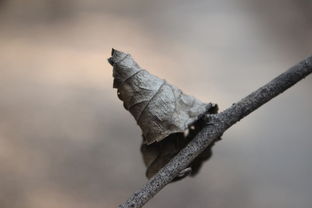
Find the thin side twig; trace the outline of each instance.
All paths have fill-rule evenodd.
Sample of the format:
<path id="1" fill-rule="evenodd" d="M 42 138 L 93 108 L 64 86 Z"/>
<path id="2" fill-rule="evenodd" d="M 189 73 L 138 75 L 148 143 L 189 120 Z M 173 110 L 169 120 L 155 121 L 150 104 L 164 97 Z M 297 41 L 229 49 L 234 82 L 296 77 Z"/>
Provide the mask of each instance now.
<path id="1" fill-rule="evenodd" d="M 228 128 L 264 104 L 304 78 L 312 72 L 312 55 L 291 68 L 260 88 L 219 114 L 209 115 L 209 122 L 195 137 L 187 146 L 183 149 L 164 167 L 139 190 L 134 193 L 126 202 L 118 206 L 120 208 L 140 208 L 169 183 L 184 169 L 202 152 L 207 148 L 209 144 L 222 135 Z"/>

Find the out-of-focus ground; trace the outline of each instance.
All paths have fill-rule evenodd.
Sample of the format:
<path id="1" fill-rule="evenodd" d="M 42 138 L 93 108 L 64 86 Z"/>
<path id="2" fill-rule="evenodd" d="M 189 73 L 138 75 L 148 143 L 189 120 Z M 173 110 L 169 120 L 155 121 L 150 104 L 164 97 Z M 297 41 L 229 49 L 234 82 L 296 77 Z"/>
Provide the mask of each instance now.
<path id="1" fill-rule="evenodd" d="M 307 56 L 312 54 L 312 3 L 308 0 L 231 0 L 157 1 L 135 0 L 131 1 L 109 0 L 72 0 L 68 1 L 54 0 L 0 0 L 0 208 L 7 208 L 92 208 L 115 207 L 145 183 L 145 170 L 139 151 L 141 140 L 139 128 L 129 113 L 125 111 L 112 86 L 112 68 L 107 62 L 112 47 L 131 53 L 142 67 L 206 102 L 217 102 L 222 110 Z M 203 168 L 199 175 L 170 185 L 148 203 L 145 207 L 248 208 L 310 208 L 312 203 L 312 147 L 312 80 L 310 76 L 258 110 L 226 132 L 222 140 L 214 147 L 214 156 Z"/>

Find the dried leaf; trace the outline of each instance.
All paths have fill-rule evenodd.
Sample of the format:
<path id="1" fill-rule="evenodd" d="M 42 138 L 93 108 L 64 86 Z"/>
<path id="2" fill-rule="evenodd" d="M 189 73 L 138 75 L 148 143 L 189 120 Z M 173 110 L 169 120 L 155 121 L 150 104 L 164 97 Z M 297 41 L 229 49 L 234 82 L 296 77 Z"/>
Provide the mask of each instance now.
<path id="1" fill-rule="evenodd" d="M 112 52 L 112 57 L 108 60 L 111 65 L 113 65 L 113 72 L 114 82 L 113 87 L 118 89 L 118 97 L 124 102 L 124 106 L 135 118 L 143 133 L 143 144 L 151 144 L 157 141 L 158 142 L 172 134 L 177 133 L 182 133 L 202 115 L 206 113 L 214 105 L 210 104 L 206 104 L 191 96 L 185 94 L 179 89 L 169 84 L 165 81 L 151 74 L 142 68 L 134 61 L 130 55 L 113 49 Z"/>
<path id="2" fill-rule="evenodd" d="M 191 141 L 194 137 L 206 124 L 203 118 L 200 118 L 199 120 L 192 124 L 192 128 L 190 128 L 187 136 L 182 133 L 178 133 L 172 134 L 167 137 L 162 141 L 153 143 L 149 145 L 145 144 L 141 144 L 141 151 L 144 162 L 147 168 L 146 173 L 147 178 L 151 178 L 155 174 L 165 165 L 182 149 Z M 198 156 L 187 168 L 191 168 L 190 176 L 195 176 L 199 171 L 203 163 L 211 158 L 212 154 L 212 148 L 215 142 L 221 140 L 219 138 L 208 146 L 205 151 Z M 213 106 L 207 113 L 217 113 L 217 106 Z M 181 175 L 176 177 L 172 182 L 179 180 L 188 175 Z"/>

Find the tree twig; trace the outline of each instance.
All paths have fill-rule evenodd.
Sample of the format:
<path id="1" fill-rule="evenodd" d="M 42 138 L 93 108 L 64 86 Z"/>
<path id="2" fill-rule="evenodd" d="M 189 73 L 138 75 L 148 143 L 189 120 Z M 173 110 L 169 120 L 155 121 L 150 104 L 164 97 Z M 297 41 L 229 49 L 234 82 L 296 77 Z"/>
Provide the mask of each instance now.
<path id="1" fill-rule="evenodd" d="M 219 114 L 211 114 L 207 115 L 209 120 L 207 124 L 184 149 L 183 149 L 164 167 L 139 190 L 134 193 L 127 201 L 119 206 L 119 208 L 140 208 L 162 189 L 184 169 L 203 151 L 207 148 L 209 144 L 219 137 L 231 126 L 267 102 L 304 78 L 312 72 L 312 55 L 291 68 L 260 88 Z"/>

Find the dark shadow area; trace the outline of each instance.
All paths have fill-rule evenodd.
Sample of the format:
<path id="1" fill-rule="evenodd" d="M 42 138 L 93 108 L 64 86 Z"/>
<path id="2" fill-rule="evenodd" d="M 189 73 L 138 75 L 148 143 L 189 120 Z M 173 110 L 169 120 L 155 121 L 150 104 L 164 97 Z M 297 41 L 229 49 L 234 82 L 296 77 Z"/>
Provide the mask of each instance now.
<path id="1" fill-rule="evenodd" d="M 159 142 L 155 142 L 149 145 L 145 144 L 141 144 L 141 151 L 144 163 L 147 168 L 146 173 L 146 177 L 150 179 L 153 176 L 164 166 L 182 149 L 186 146 L 208 122 L 203 116 L 191 125 L 186 133 L 175 133 L 170 135 Z M 206 162 L 211 158 L 212 154 L 212 148 L 216 142 L 222 138 L 219 138 L 211 143 L 204 152 L 199 155 L 187 168 L 190 168 L 190 172 L 188 171 L 184 174 L 177 176 L 172 182 L 180 180 L 189 175 L 193 177 L 196 176 L 204 162 Z M 213 114 L 217 113 L 218 109 L 217 104 L 207 111 L 207 114 Z"/>

